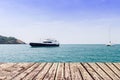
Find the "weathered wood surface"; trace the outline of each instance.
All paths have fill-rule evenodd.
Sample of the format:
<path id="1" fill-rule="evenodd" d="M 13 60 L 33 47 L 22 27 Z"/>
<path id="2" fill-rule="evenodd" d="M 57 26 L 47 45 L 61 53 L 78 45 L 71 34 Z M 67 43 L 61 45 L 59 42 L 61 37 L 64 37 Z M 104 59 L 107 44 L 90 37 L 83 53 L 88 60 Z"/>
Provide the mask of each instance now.
<path id="1" fill-rule="evenodd" d="M 120 63 L 0 63 L 0 80 L 120 80 Z"/>

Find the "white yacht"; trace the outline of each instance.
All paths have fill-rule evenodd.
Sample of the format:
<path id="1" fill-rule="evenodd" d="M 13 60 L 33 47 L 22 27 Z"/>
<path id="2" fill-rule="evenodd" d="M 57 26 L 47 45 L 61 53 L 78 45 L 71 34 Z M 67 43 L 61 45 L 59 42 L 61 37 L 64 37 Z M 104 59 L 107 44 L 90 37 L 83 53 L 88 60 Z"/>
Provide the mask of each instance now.
<path id="1" fill-rule="evenodd" d="M 33 47 L 59 47 L 59 42 L 56 40 L 50 39 L 46 39 L 41 42 L 39 43 L 31 43 L 29 44 Z"/>

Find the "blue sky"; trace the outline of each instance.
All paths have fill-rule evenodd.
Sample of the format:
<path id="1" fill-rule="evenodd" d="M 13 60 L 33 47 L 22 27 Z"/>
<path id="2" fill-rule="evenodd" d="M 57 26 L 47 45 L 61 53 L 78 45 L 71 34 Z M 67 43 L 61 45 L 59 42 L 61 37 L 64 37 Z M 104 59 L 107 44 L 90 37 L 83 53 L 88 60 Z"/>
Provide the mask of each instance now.
<path id="1" fill-rule="evenodd" d="M 86 44 L 90 43 L 91 44 L 102 43 L 104 44 L 108 42 L 108 35 L 109 27 L 111 27 L 111 38 L 114 44 L 115 43 L 120 43 L 120 36 L 119 38 L 120 30 L 120 0 L 0 0 L 0 35 L 9 36 L 13 36 L 18 38 L 28 43 L 32 41 L 35 42 L 40 40 L 40 38 L 54 38 L 58 40 L 62 43 L 73 43 Z"/>

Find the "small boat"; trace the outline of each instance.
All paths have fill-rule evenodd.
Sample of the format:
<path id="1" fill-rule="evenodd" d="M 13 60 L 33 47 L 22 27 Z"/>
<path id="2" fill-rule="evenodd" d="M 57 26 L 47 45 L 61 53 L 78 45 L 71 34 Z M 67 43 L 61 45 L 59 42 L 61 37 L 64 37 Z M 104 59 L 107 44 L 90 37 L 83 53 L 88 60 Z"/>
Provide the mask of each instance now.
<path id="1" fill-rule="evenodd" d="M 59 42 L 56 40 L 49 39 L 45 39 L 43 42 L 39 43 L 30 43 L 30 46 L 35 47 L 59 47 Z"/>
<path id="2" fill-rule="evenodd" d="M 112 46 L 112 44 L 110 40 L 109 43 L 105 45 L 108 46 Z"/>

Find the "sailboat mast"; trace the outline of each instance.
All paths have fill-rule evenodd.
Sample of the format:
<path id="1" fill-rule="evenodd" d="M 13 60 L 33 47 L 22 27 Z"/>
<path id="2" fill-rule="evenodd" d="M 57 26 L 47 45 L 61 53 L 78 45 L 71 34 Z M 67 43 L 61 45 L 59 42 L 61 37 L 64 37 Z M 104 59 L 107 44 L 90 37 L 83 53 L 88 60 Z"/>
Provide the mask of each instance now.
<path id="1" fill-rule="evenodd" d="M 111 43 L 111 27 L 109 25 L 109 29 L 108 34 L 109 32 L 108 36 L 109 34 L 109 43 Z"/>

